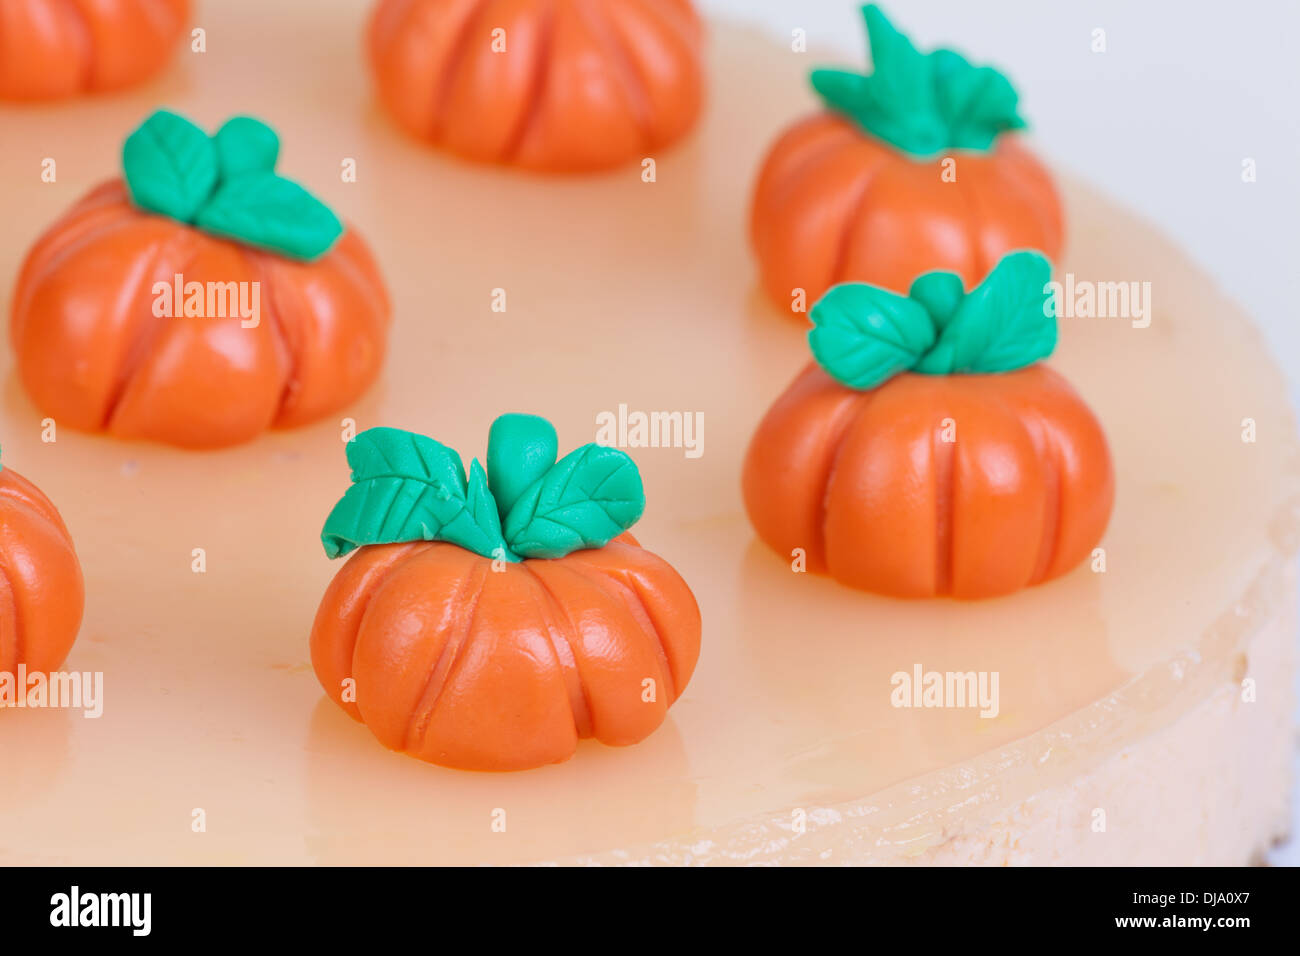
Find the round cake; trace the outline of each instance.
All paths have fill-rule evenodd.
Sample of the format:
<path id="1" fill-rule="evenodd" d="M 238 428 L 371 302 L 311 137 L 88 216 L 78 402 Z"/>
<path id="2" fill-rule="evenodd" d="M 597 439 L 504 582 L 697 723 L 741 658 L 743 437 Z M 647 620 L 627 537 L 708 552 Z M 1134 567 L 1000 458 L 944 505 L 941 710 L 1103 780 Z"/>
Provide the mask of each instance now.
<path id="1" fill-rule="evenodd" d="M 757 163 L 781 130 L 816 106 L 804 79 L 811 59 L 728 23 L 709 25 L 710 101 L 699 130 L 652 164 L 556 181 L 463 162 L 412 142 L 381 115 L 358 52 L 366 10 L 314 7 L 316 43 L 298 43 L 299 5 L 231 1 L 205 10 L 209 32 L 243 37 L 191 61 L 192 87 L 172 105 L 210 129 L 235 112 L 254 110 L 275 120 L 304 181 L 324 182 L 351 161 L 357 181 L 329 191 L 342 218 L 362 223 L 391 287 L 394 318 L 387 361 L 374 388 L 330 420 L 264 436 L 214 455 L 49 427 L 20 387 L 8 352 L 0 424 L 4 455 L 58 504 L 85 570 L 85 621 L 64 669 L 103 675 L 103 716 L 34 708 L 0 712 L 0 744 L 17 774 L 0 792 L 4 863 L 144 864 L 793 863 L 1250 863 L 1286 832 L 1292 726 L 1300 452 L 1281 380 L 1253 326 L 1168 239 L 1085 184 L 1061 178 L 1067 228 L 1058 348 L 1046 364 L 1085 397 L 1111 445 L 1115 508 L 1099 548 L 1080 568 L 1005 597 L 978 601 L 888 599 L 801 570 L 755 538 L 740 499 L 741 462 L 761 417 L 809 360 L 805 331 L 762 293 L 745 232 Z M 496 416 L 521 410 L 548 417 L 568 444 L 617 443 L 638 461 L 648 505 L 635 537 L 680 572 L 698 599 L 703 626 L 698 669 L 659 729 L 633 747 L 582 740 L 568 761 L 514 774 L 450 770 L 388 751 L 322 693 L 309 661 L 308 630 L 336 567 L 321 554 L 320 526 L 347 480 L 343 441 L 374 425 L 413 430 L 475 455 Z M 0 163 L 12 228 L 3 235 L 3 297 L 10 301 L 21 256 L 51 220 L 117 166 L 121 135 L 156 105 L 140 92 L 51 114 L 0 107 L 7 142 Z M 1080 290 L 1136 281 L 1150 308 L 1090 318 Z M 57 182 L 39 180 L 44 156 L 58 160 Z"/>

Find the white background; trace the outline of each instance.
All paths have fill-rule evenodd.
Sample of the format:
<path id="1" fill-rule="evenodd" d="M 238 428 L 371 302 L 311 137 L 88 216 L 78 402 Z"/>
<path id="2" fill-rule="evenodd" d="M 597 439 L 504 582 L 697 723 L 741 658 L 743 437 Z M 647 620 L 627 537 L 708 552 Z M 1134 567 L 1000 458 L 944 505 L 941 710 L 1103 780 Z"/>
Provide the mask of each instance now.
<path id="1" fill-rule="evenodd" d="M 1085 178 L 1160 226 L 1257 319 L 1288 377 L 1293 406 L 1300 406 L 1300 268 L 1300 2 L 1293 0 L 992 0 L 892 0 L 881 7 L 924 50 L 941 44 L 964 51 L 975 63 L 996 65 L 1015 81 L 1038 151 L 1053 167 Z M 708 14 L 759 23 L 787 42 L 796 27 L 806 30 L 809 50 L 842 51 L 840 66 L 865 65 L 865 37 L 856 0 L 696 0 Z M 1300 802 L 1293 803 L 1293 841 L 1272 862 L 1300 865 Z M 1105 30 L 1106 52 L 1092 53 L 1093 30 Z M 1242 182 L 1242 163 L 1254 159 L 1257 182 Z"/>

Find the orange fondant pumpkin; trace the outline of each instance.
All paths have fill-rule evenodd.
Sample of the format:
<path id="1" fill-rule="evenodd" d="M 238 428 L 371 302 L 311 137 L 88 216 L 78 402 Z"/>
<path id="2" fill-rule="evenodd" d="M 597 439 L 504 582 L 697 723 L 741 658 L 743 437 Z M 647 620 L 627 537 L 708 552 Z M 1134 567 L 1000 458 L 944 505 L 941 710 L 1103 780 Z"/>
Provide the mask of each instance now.
<path id="1" fill-rule="evenodd" d="M 901 375 L 866 393 L 844 387 L 814 363 L 801 374 L 767 414 L 754 435 L 743 468 L 744 501 L 758 536 L 784 556 L 804 548 L 809 570 L 827 574 L 850 586 L 895 596 L 979 598 L 1004 594 L 1059 576 L 1086 558 L 1106 527 L 1115 493 L 1108 446 L 1093 414 L 1061 377 L 1042 365 L 996 375 Z"/>
<path id="2" fill-rule="evenodd" d="M 380 98 L 402 127 L 415 135 L 467 158 L 556 172 L 581 171 L 607 167 L 648 156 L 683 136 L 695 124 L 702 101 L 701 26 L 690 0 L 384 0 L 374 10 L 367 43 Z"/>
<path id="3" fill-rule="evenodd" d="M 807 568 L 855 587 L 892 596 L 979 598 L 1001 595 L 1060 576 L 1086 558 L 1105 530 L 1115 495 L 1109 445 L 1095 416 L 1061 377 L 1038 363 L 1055 349 L 1057 334 L 1050 262 L 1038 252 L 1022 251 L 1004 256 L 978 287 L 968 290 L 954 272 L 936 271 L 917 276 L 906 296 L 867 283 L 834 286 L 811 310 L 810 346 L 815 359 L 770 409 L 753 436 L 743 467 L 743 497 L 758 536 L 783 556 L 805 556 Z"/>
<path id="4" fill-rule="evenodd" d="M 0 100 L 43 100 L 113 90 L 136 84 L 161 70 L 173 53 L 189 16 L 189 0 L 0 0 Z"/>
<path id="5" fill-rule="evenodd" d="M 1050 175 L 1012 131 L 1024 124 L 1015 113 L 1015 94 L 998 74 L 964 64 L 939 68 L 933 61 L 952 64 L 957 55 L 943 49 L 924 58 L 870 6 L 868 14 L 876 73 L 866 78 L 820 70 L 812 78 L 831 110 L 801 120 L 781 135 L 762 165 L 751 205 L 750 236 L 765 291 L 780 308 L 799 314 L 836 283 L 858 281 L 904 292 L 914 277 L 927 270 L 950 270 L 972 286 L 1008 251 L 1035 248 L 1056 259 L 1063 242 L 1062 209 Z M 979 102 L 979 97 L 956 92 L 915 103 L 903 101 L 899 90 L 928 90 L 938 82 L 930 73 L 958 81 L 971 75 L 995 102 L 975 118 L 947 113 L 950 105 Z M 870 88 L 878 76 L 891 96 Z M 899 75 L 916 82 L 888 82 Z"/>
<path id="6" fill-rule="evenodd" d="M 579 739 L 591 737 L 611 745 L 635 744 L 655 730 L 692 675 L 700 647 L 700 610 L 689 588 L 669 565 L 625 534 L 601 548 L 576 551 L 558 559 L 529 559 L 503 566 L 456 545 L 442 542 L 367 545 L 356 552 L 333 580 L 321 604 L 311 634 L 311 659 L 325 692 L 388 747 L 443 766 L 477 770 L 526 769 L 570 758 Z"/>
<path id="7" fill-rule="evenodd" d="M 196 448 L 222 447 L 246 441 L 268 428 L 300 425 L 336 411 L 358 397 L 377 376 L 385 350 L 389 305 L 382 277 L 364 241 L 349 228 L 330 251 L 315 262 L 296 261 L 203 233 L 183 223 L 142 211 L 131 202 L 122 181 L 111 181 L 92 191 L 40 238 L 29 254 L 16 285 L 10 333 L 21 380 L 41 412 L 75 428 Z M 247 290 L 247 301 L 259 300 L 256 326 L 239 314 L 183 315 L 188 284 L 199 283 L 206 306 L 210 289 L 227 302 L 227 289 Z M 174 315 L 157 315 L 161 293 L 168 292 Z M 182 277 L 181 295 L 174 294 L 177 275 Z"/>
<path id="8" fill-rule="evenodd" d="M 68 532 L 56 508 L 39 489 L 7 466 L 0 470 L 0 672 L 14 675 L 21 664 L 30 672 L 53 672 L 61 666 L 76 638 L 82 618 L 84 599 L 83 574 Z"/>
<path id="9" fill-rule="evenodd" d="M 979 281 L 1006 251 L 1037 247 L 1055 259 L 1062 246 L 1062 211 L 1047 170 L 1012 136 L 1003 136 L 991 152 L 955 157 L 956 183 L 943 181 L 943 159 L 920 163 L 861 133 L 842 117 L 826 114 L 804 120 L 785 133 L 768 156 L 758 182 L 752 209 L 751 236 L 766 293 L 779 305 L 790 310 L 799 289 L 811 303 L 837 282 L 860 281 L 903 291 L 917 274 L 933 268 L 958 272 L 969 285 Z"/>

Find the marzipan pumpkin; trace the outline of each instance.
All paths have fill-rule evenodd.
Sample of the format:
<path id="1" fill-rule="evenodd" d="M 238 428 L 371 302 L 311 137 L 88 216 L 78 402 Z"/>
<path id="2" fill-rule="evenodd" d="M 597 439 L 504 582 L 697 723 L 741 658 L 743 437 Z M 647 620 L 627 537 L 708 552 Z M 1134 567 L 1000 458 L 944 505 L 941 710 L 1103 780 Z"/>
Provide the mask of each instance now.
<path id="1" fill-rule="evenodd" d="M 84 608 L 84 588 L 81 568 L 68 532 L 56 508 L 38 488 L 8 467 L 0 467 L 0 674 L 18 675 L 20 664 L 29 673 L 56 671 L 62 665 L 78 634 Z"/>
<path id="2" fill-rule="evenodd" d="M 1033 247 L 1056 259 L 1062 246 L 1062 208 L 1049 174 L 1014 135 L 1025 124 L 1017 112 L 1017 94 L 1007 79 L 990 67 L 974 67 L 954 51 L 942 49 L 921 55 L 875 6 L 864 7 L 874 71 L 868 76 L 836 70 L 815 70 L 810 78 L 828 110 L 799 121 L 779 138 L 761 168 L 751 208 L 750 236 L 765 291 L 778 306 L 799 315 L 834 284 L 860 281 L 903 292 L 913 277 L 934 268 L 956 272 L 968 286 L 976 284 L 1005 252 Z"/>
<path id="3" fill-rule="evenodd" d="M 843 284 L 832 289 L 813 307 L 810 340 L 815 359 L 769 410 L 753 437 L 743 467 L 743 501 L 759 538 L 787 558 L 802 548 L 808 568 L 853 587 L 892 596 L 978 598 L 1004 595 L 1064 574 L 1089 556 L 1105 530 L 1113 504 L 1114 478 L 1107 441 L 1092 412 L 1060 376 L 1037 362 L 1055 349 L 1056 333 L 1048 261 L 1036 252 L 1007 255 L 980 286 L 966 293 L 957 273 L 931 272 L 916 279 L 907 297 L 865 284 Z"/>
<path id="4" fill-rule="evenodd" d="M 297 426 L 333 413 L 356 399 L 377 377 L 385 350 L 390 308 L 382 276 L 364 241 L 302 187 L 274 173 L 279 143 L 274 131 L 253 119 L 233 118 L 212 138 L 182 117 L 159 111 L 125 142 L 124 177 L 95 188 L 39 239 L 28 255 L 16 285 L 10 333 L 21 381 L 42 413 L 74 428 L 195 448 L 223 447 L 249 440 L 267 428 Z"/>
<path id="5" fill-rule="evenodd" d="M 486 470 L 474 459 L 467 476 L 458 453 L 425 436 L 379 427 L 359 434 L 346 448 L 354 482 L 325 523 L 321 539 L 330 558 L 356 550 L 324 595 L 311 634 L 312 663 L 326 693 L 389 748 L 446 767 L 476 770 L 519 770 L 567 760 L 583 737 L 618 746 L 637 743 L 656 729 L 689 682 L 700 650 L 701 620 L 695 597 L 674 569 L 625 532 L 644 510 L 644 495 L 637 467 L 624 452 L 591 443 L 557 461 L 556 431 L 543 418 L 506 414 L 490 430 Z"/>
<path id="6" fill-rule="evenodd" d="M 696 122 L 702 103 L 701 24 L 689 0 L 402 0 L 381 0 L 374 9 L 368 36 L 369 55 L 380 99 L 404 130 L 470 160 L 514 165 L 547 172 L 581 172 L 609 167 L 650 156 L 685 135 Z"/>
<path id="7" fill-rule="evenodd" d="M 189 0 L 0 0 L 0 100 L 43 100 L 114 90 L 136 84 L 160 71 L 173 54 L 189 18 Z"/>

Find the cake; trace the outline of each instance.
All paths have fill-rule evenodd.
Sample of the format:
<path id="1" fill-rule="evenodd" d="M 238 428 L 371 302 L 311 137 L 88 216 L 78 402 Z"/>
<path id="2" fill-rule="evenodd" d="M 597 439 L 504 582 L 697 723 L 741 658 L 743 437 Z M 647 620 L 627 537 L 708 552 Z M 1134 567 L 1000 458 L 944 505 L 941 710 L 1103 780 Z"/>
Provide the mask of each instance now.
<path id="1" fill-rule="evenodd" d="M 366 45 L 379 99 L 398 124 L 413 135 L 467 159 L 554 173 L 589 172 L 653 158 L 688 133 L 697 121 L 703 99 L 702 38 L 700 21 L 690 0 L 604 0 L 596 4 L 570 0 L 523 0 L 504 4 L 457 0 L 381 0 L 373 7 Z"/>
<path id="2" fill-rule="evenodd" d="M 474 770 L 526 770 L 569 759 L 583 737 L 619 746 L 638 742 L 657 729 L 689 681 L 700 651 L 701 621 L 696 599 L 676 571 L 626 533 L 646 508 L 643 487 L 634 461 L 620 449 L 590 443 L 557 460 L 558 439 L 552 423 L 533 415 L 506 414 L 490 428 L 485 468 L 475 458 L 467 473 L 457 452 L 426 436 L 389 428 L 368 429 L 346 445 L 354 482 L 326 519 L 321 538 L 329 558 L 356 552 L 333 581 L 322 602 L 311 633 L 312 662 L 324 689 L 349 715 L 366 724 L 384 745 L 442 766 Z"/>
<path id="3" fill-rule="evenodd" d="M 354 55 L 361 18 L 329 5 L 312 7 L 326 50 L 297 43 L 301 14 L 236 0 L 210 6 L 208 27 L 243 39 L 194 61 L 186 111 L 215 118 L 256 104 L 304 160 L 304 177 L 355 158 L 359 181 L 336 197 L 340 217 L 363 223 L 391 285 L 396 320 L 382 376 L 345 414 L 356 428 L 391 427 L 435 435 L 450 448 L 477 449 L 496 414 L 515 408 L 543 414 L 573 446 L 595 439 L 599 422 L 628 421 L 626 451 L 636 458 L 649 506 L 634 532 L 689 583 L 707 627 L 692 680 L 655 733 L 627 748 L 580 740 L 571 759 L 535 770 L 486 774 L 440 767 L 388 750 L 323 694 L 311 663 L 307 631 L 338 568 L 321 557 L 320 525 L 345 487 L 343 414 L 223 450 L 220 459 L 64 429 L 48 444 L 10 366 L 0 413 L 5 459 L 37 476 L 74 531 L 86 578 L 86 622 L 66 666 L 105 673 L 107 704 L 99 721 L 48 711 L 0 712 L 0 742 L 17 775 L 0 793 L 3 862 L 100 864 L 763 863 L 1250 863 L 1286 832 L 1296 625 L 1297 443 L 1282 378 L 1250 321 L 1167 236 L 1074 177 L 1058 177 L 1071 240 L 1055 267 L 1063 284 L 1150 280 L 1150 322 L 1060 313 L 1051 367 L 1085 400 L 1105 432 L 1115 470 L 1115 507 L 1102 541 L 1106 560 L 998 599 L 908 601 L 873 595 L 793 567 L 754 535 L 739 495 L 741 461 L 760 420 L 808 360 L 807 332 L 766 299 L 744 235 L 754 166 L 780 130 L 817 106 L 806 81 L 810 57 L 728 23 L 710 29 L 711 106 L 692 148 L 663 154 L 654 184 L 629 175 L 539 182 L 480 164 L 440 163 L 371 111 L 367 71 Z M 83 190 L 114 172 L 122 131 L 139 122 L 138 104 L 106 102 L 68 122 L 0 110 L 7 134 L 0 170 L 13 227 L 0 241 L 13 268 L 42 229 Z M 924 707 L 929 674 L 998 674 L 998 709 Z M 42 156 L 80 154 L 86 167 L 62 163 L 57 186 L 30 175 Z M 632 425 L 639 413 L 669 413 L 651 446 Z M 206 834 L 187 825 L 196 805 L 208 811 Z"/>
<path id="4" fill-rule="evenodd" d="M 113 91 L 139 84 L 161 71 L 174 54 L 189 19 L 189 0 L 0 0 L 0 100 L 41 101 Z"/>
<path id="5" fill-rule="evenodd" d="M 248 117 L 231 118 L 212 137 L 178 114 L 160 109 L 128 136 L 122 151 L 123 177 L 92 189 L 38 239 L 25 258 L 13 295 L 10 336 L 22 383 L 43 414 L 74 428 L 195 448 L 220 448 L 248 440 L 269 427 L 295 427 L 333 413 L 351 403 L 373 382 L 383 361 L 390 312 L 383 278 L 364 241 L 303 187 L 275 173 L 280 139 L 267 125 Z"/>

